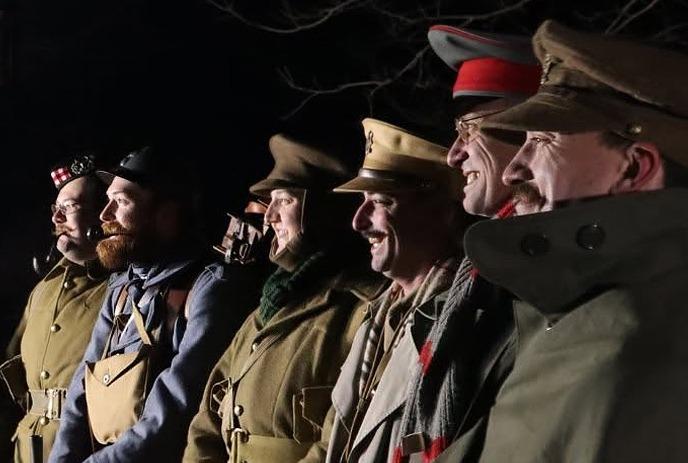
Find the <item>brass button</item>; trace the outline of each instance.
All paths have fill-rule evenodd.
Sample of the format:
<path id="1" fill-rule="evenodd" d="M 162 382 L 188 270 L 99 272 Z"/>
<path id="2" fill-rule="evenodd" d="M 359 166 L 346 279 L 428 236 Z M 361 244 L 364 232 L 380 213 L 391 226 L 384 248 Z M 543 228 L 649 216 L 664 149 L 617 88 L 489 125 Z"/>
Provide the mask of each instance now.
<path id="1" fill-rule="evenodd" d="M 72 283 L 68 280 L 63 283 L 63 288 L 66 289 L 70 289 L 72 287 Z"/>
<path id="2" fill-rule="evenodd" d="M 542 255 L 548 252 L 550 245 L 549 241 L 545 235 L 539 234 L 528 234 L 523 237 L 520 244 L 521 250 L 527 255 L 534 257 Z"/>
<path id="3" fill-rule="evenodd" d="M 39 424 L 43 426 L 47 425 L 49 421 L 48 417 L 42 416 L 39 419 Z"/>
<path id="4" fill-rule="evenodd" d="M 588 250 L 594 250 L 600 247 L 605 240 L 605 231 L 597 224 L 591 224 L 582 227 L 577 231 L 576 240 L 579 246 Z"/>
<path id="5" fill-rule="evenodd" d="M 48 371 L 47 371 L 44 370 L 40 372 L 40 378 L 44 380 L 49 378 L 50 375 Z"/>
<path id="6" fill-rule="evenodd" d="M 237 416 L 241 416 L 242 415 L 244 410 L 242 406 L 240 405 L 236 405 L 233 410 L 235 415 Z"/>
<path id="7" fill-rule="evenodd" d="M 628 124 L 626 128 L 626 132 L 631 135 L 638 135 L 642 133 L 642 126 L 638 124 Z"/>
<path id="8" fill-rule="evenodd" d="M 50 326 L 50 330 L 53 334 L 54 333 L 58 332 L 61 328 L 58 324 L 54 324 Z"/>
<path id="9" fill-rule="evenodd" d="M 103 379 L 103 383 L 106 384 L 110 381 L 110 376 L 107 372 L 105 375 L 104 373 Z"/>
<path id="10" fill-rule="evenodd" d="M 259 344 L 256 342 L 254 342 L 251 346 L 251 352 L 255 352 L 257 349 Z"/>

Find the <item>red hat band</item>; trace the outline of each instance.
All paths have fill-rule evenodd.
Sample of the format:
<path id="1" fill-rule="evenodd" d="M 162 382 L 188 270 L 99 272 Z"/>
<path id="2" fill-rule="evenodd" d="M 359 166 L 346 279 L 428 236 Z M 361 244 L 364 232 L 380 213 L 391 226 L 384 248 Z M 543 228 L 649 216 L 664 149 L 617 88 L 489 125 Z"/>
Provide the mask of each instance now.
<path id="1" fill-rule="evenodd" d="M 466 60 L 460 67 L 453 89 L 454 96 L 463 92 L 480 92 L 510 95 L 520 95 L 529 96 L 536 92 L 540 84 L 541 67 L 537 65 L 522 64 L 491 57 Z"/>

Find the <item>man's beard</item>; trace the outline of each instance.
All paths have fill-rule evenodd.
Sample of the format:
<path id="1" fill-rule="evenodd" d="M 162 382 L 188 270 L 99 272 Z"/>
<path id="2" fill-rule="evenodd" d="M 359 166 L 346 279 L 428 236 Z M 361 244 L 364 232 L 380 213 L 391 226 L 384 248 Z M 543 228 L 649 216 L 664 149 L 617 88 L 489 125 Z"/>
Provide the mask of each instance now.
<path id="1" fill-rule="evenodd" d="M 101 224 L 105 237 L 96 245 L 96 250 L 99 259 L 102 265 L 109 270 L 116 271 L 126 269 L 130 263 L 144 261 L 147 248 L 146 244 L 149 240 L 142 239 L 143 235 L 140 231 L 127 229 L 117 222 L 109 222 Z"/>

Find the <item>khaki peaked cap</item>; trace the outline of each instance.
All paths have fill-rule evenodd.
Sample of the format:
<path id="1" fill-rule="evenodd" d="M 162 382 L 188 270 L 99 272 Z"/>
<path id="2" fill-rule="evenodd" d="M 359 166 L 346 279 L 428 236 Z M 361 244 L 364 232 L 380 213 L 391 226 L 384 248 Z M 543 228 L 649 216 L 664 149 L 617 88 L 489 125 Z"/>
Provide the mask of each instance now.
<path id="1" fill-rule="evenodd" d="M 396 126 L 371 118 L 366 118 L 362 122 L 366 138 L 365 157 L 358 176 L 334 189 L 335 192 L 385 192 L 427 190 L 438 190 L 455 197 L 460 190 L 463 179 L 459 172 L 446 165 L 447 148 L 430 142 Z"/>
<path id="2" fill-rule="evenodd" d="M 543 67 L 541 86 L 536 94 L 521 104 L 499 114 L 487 117 L 481 127 L 489 134 L 499 137 L 505 131 L 545 131 L 571 133 L 594 131 L 610 131 L 630 140 L 653 142 L 663 155 L 688 166 L 688 96 L 683 79 L 688 73 L 688 55 L 645 45 L 634 41 L 573 30 L 548 19 L 539 27 L 533 39 L 534 50 Z"/>
<path id="3" fill-rule="evenodd" d="M 335 186 L 351 176 L 352 172 L 343 162 L 333 156 L 315 148 L 299 142 L 283 134 L 278 134 L 271 137 L 269 141 L 269 149 L 274 159 L 275 164 L 272 170 L 266 178 L 256 183 L 249 188 L 250 192 L 258 196 L 269 197 L 272 190 L 286 188 L 311 189 L 325 191 L 329 191 Z"/>

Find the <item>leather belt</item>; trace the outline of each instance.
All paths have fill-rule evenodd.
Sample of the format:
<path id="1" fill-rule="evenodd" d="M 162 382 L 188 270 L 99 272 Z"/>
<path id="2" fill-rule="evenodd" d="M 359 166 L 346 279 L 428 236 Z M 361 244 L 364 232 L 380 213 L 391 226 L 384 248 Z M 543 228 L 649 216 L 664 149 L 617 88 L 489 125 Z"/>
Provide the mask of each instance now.
<path id="1" fill-rule="evenodd" d="M 62 407 L 66 397 L 67 390 L 64 388 L 49 388 L 51 389 L 35 390 L 30 389 L 28 392 L 30 403 L 29 414 L 41 416 L 53 420 L 59 420 L 61 415 Z"/>

